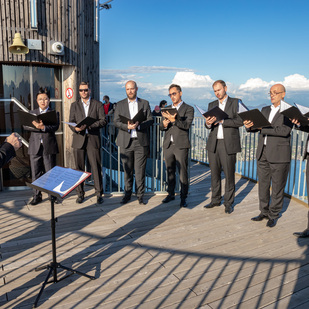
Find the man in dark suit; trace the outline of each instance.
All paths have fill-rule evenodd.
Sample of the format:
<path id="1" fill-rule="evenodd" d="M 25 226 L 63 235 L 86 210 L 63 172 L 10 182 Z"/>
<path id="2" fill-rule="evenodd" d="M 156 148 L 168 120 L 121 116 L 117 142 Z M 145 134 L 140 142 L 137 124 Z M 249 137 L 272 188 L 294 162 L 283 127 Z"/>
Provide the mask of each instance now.
<path id="1" fill-rule="evenodd" d="M 12 133 L 11 135 L 6 138 L 4 143 L 0 146 L 0 168 L 1 168 L 12 159 L 16 155 L 16 151 L 22 146 L 22 144 L 19 137 L 17 137 L 15 133 Z"/>
<path id="2" fill-rule="evenodd" d="M 31 136 L 30 134 L 28 153 L 30 157 L 30 161 L 32 177 L 32 181 L 34 181 L 38 178 L 45 172 L 53 168 L 56 164 L 56 155 L 58 152 L 58 147 L 55 134 L 59 127 L 59 114 L 57 124 L 49 125 L 45 125 L 42 121 L 38 122 L 34 121 L 32 122 L 36 129 L 29 127 L 25 127 L 24 126 L 25 130 L 31 131 Z M 51 111 L 49 107 L 50 99 L 48 94 L 46 90 L 40 89 L 36 97 L 37 102 L 39 107 L 29 112 L 37 115 Z M 42 201 L 42 195 L 39 190 L 33 189 L 33 198 L 30 202 L 31 205 L 36 205 Z"/>
<path id="3" fill-rule="evenodd" d="M 73 103 L 72 104 L 70 110 L 69 122 L 79 123 L 87 117 L 91 117 L 97 120 L 89 126 L 83 125 L 80 127 L 70 127 L 73 132 L 73 140 L 72 144 L 74 157 L 75 161 L 76 169 L 83 171 L 85 170 L 85 163 L 86 153 L 90 164 L 94 182 L 95 194 L 97 198 L 97 204 L 103 204 L 103 189 L 101 165 L 101 142 L 100 129 L 106 125 L 106 121 L 102 102 L 90 98 L 91 91 L 87 82 L 80 82 L 79 89 L 80 99 Z M 81 183 L 76 189 L 78 196 L 76 200 L 77 203 L 83 203 L 85 194 L 84 187 L 84 183 Z"/>
<path id="4" fill-rule="evenodd" d="M 218 122 L 216 117 L 206 117 L 205 127 L 211 130 L 208 138 L 206 148 L 208 150 L 209 164 L 211 172 L 211 193 L 212 191 L 211 203 L 203 207 L 210 208 L 221 205 L 221 170 L 223 169 L 225 176 L 225 192 L 224 197 L 225 213 L 231 214 L 234 209 L 233 205 L 235 196 L 235 172 L 236 154 L 241 151 L 239 128 L 244 124 L 238 114 L 238 98 L 231 98 L 226 94 L 227 88 L 226 84 L 223 80 L 218 80 L 213 83 L 213 89 L 218 100 L 209 103 L 208 110 L 209 110 L 217 106 L 227 114 L 229 118 L 219 121 Z"/>
<path id="5" fill-rule="evenodd" d="M 303 160 L 307 159 L 306 170 L 306 177 L 307 193 L 308 195 L 309 189 L 309 165 L 308 161 L 309 149 L 309 137 L 308 135 L 303 155 Z M 300 232 L 294 232 L 293 235 L 300 238 L 305 238 L 309 237 L 309 210 L 308 212 L 307 227 L 304 231 Z M 303 126 L 299 123 L 298 119 L 293 119 L 291 122 L 297 126 L 295 128 L 305 132 L 309 133 L 309 126 Z M 308 200 L 308 206 L 309 204 L 309 198 Z"/>
<path id="6" fill-rule="evenodd" d="M 135 81 L 128 81 L 125 86 L 127 98 L 117 103 L 114 115 L 114 125 L 119 129 L 115 144 L 120 147 L 120 154 L 124 170 L 125 186 L 125 195 L 122 200 L 122 204 L 126 204 L 131 198 L 133 183 L 133 172 L 135 168 L 135 180 L 138 200 L 140 205 L 146 205 L 143 198 L 145 190 L 145 173 L 147 157 L 149 152 L 149 141 L 148 128 L 153 124 L 153 120 L 150 109 L 149 102 L 143 99 L 137 98 L 137 92 L 138 88 Z M 133 123 L 129 121 L 126 123 L 122 122 L 120 116 L 124 116 L 129 119 L 132 119 L 142 108 L 144 115 L 144 119 L 141 123 L 137 122 Z"/>
<path id="7" fill-rule="evenodd" d="M 268 120 L 271 124 L 271 127 L 265 127 L 258 130 L 251 130 L 252 132 L 259 131 L 259 139 L 256 153 L 257 163 L 257 168 L 259 191 L 259 202 L 260 214 L 252 219 L 254 221 L 261 221 L 268 218 L 267 227 L 274 227 L 276 224 L 283 206 L 284 190 L 289 172 L 291 156 L 291 145 L 290 147 L 291 132 L 293 125 L 290 120 L 280 113 L 280 102 L 284 99 L 286 91 L 284 86 L 280 84 L 276 84 L 270 88 L 270 96 L 272 105 L 262 108 L 261 112 Z M 253 125 L 252 121 L 244 121 L 245 128 L 250 129 Z M 270 198 L 270 185 L 272 188 L 272 194 Z"/>
<path id="8" fill-rule="evenodd" d="M 159 127 L 161 131 L 165 131 L 165 136 L 163 144 L 164 155 L 168 176 L 168 195 L 163 199 L 162 203 L 167 203 L 175 199 L 176 171 L 176 165 L 177 165 L 179 172 L 181 188 L 180 196 L 181 198 L 180 207 L 187 207 L 186 199 L 188 194 L 188 186 L 189 182 L 188 177 L 188 156 L 190 145 L 189 136 L 189 132 L 194 116 L 194 108 L 182 101 L 182 91 L 180 85 L 172 84 L 169 88 L 169 95 L 173 103 L 170 107 L 175 108 L 176 113 L 162 112 L 163 120 L 160 124 Z"/>

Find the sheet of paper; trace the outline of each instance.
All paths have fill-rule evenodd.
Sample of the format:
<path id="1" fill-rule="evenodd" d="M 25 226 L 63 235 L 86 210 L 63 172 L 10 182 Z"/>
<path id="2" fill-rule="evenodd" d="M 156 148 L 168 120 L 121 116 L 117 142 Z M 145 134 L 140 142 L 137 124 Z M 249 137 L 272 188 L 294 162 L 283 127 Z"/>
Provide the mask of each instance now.
<path id="1" fill-rule="evenodd" d="M 249 110 L 240 99 L 238 102 L 238 111 L 239 113 L 248 111 Z"/>
<path id="2" fill-rule="evenodd" d="M 195 106 L 202 115 L 205 113 L 207 112 L 205 111 L 196 105 Z"/>
<path id="3" fill-rule="evenodd" d="M 67 124 L 73 127 L 74 127 L 78 124 L 71 122 L 69 122 L 61 121 L 65 124 Z"/>
<path id="4" fill-rule="evenodd" d="M 309 107 L 304 106 L 296 103 L 293 104 L 300 110 L 300 112 L 304 115 L 306 114 L 309 113 Z"/>
<path id="5" fill-rule="evenodd" d="M 292 107 L 292 105 L 291 105 L 286 102 L 282 100 L 281 99 L 280 108 L 280 112 L 284 111 L 285 110 Z"/>
<path id="6" fill-rule="evenodd" d="M 55 166 L 54 168 L 50 170 L 32 183 L 34 185 L 47 190 L 57 193 L 63 197 L 71 191 L 79 184 L 92 174 L 80 171 L 69 168 L 64 168 L 59 166 Z"/>

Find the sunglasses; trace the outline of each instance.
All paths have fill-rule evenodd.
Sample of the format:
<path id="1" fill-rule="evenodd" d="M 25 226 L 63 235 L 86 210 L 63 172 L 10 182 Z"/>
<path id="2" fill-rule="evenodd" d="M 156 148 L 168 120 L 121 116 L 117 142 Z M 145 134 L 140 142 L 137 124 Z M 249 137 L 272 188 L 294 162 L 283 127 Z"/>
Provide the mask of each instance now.
<path id="1" fill-rule="evenodd" d="M 89 89 L 79 89 L 79 92 L 88 92 Z"/>

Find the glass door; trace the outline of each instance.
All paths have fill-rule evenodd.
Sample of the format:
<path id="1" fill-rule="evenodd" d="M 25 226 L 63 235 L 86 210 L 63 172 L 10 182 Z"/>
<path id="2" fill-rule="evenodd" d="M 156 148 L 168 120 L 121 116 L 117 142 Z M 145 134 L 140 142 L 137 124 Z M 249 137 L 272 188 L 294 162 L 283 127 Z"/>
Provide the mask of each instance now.
<path id="1" fill-rule="evenodd" d="M 10 99 L 15 98 L 29 110 L 37 108 L 36 97 L 39 88 L 45 88 L 50 92 L 51 102 L 51 108 L 59 112 L 61 119 L 62 113 L 62 102 L 61 98 L 62 90 L 61 67 L 26 66 L 2 64 L 0 67 L 0 142 L 2 143 L 5 137 L 16 131 L 28 141 L 30 136 L 29 132 L 24 130 L 22 124 L 18 111 L 20 107 Z M 27 147 L 23 145 L 17 152 L 16 158 L 12 160 L 2 168 L 2 187 L 8 187 L 25 186 L 25 181 L 31 181 L 31 176 L 30 165 Z M 62 126 L 61 124 L 56 134 L 60 154 L 57 157 L 57 165 L 63 166 L 63 135 Z"/>

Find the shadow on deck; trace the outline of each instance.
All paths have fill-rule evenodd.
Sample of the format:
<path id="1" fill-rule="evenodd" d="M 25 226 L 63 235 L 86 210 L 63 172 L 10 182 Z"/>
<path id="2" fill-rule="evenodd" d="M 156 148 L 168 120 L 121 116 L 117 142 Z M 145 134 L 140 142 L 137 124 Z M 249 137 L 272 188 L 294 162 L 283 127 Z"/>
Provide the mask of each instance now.
<path id="1" fill-rule="evenodd" d="M 223 206 L 207 210 L 202 207 L 210 201 L 210 170 L 202 165 L 192 163 L 190 195 L 188 199 L 189 208 L 179 208 L 179 196 L 169 204 L 162 204 L 163 195 L 147 195 L 148 205 L 140 206 L 135 198 L 127 205 L 120 205 L 121 196 L 106 197 L 103 205 L 95 205 L 96 198 L 92 189 L 88 189 L 86 202 L 80 205 L 75 204 L 76 195 L 72 194 L 60 205 L 56 205 L 57 225 L 57 260 L 64 265 L 95 276 L 96 280 L 91 281 L 86 278 L 74 275 L 44 289 L 39 308 L 228 308 L 308 308 L 309 278 L 309 239 L 296 239 L 291 233 L 305 229 L 307 217 L 307 208 L 293 200 L 285 199 L 285 210 L 274 229 L 266 228 L 266 221 L 253 222 L 249 219 L 258 214 L 257 185 L 237 176 L 236 209 L 231 215 L 225 214 Z M 1 239 L 1 280 L 0 305 L 4 308 L 30 308 L 46 275 L 46 271 L 35 272 L 34 268 L 51 262 L 50 206 L 48 201 L 36 206 L 28 206 L 32 191 L 9 191 L 0 193 L 1 201 L 0 231 Z M 65 276 L 65 272 L 59 272 L 59 278 Z"/>

